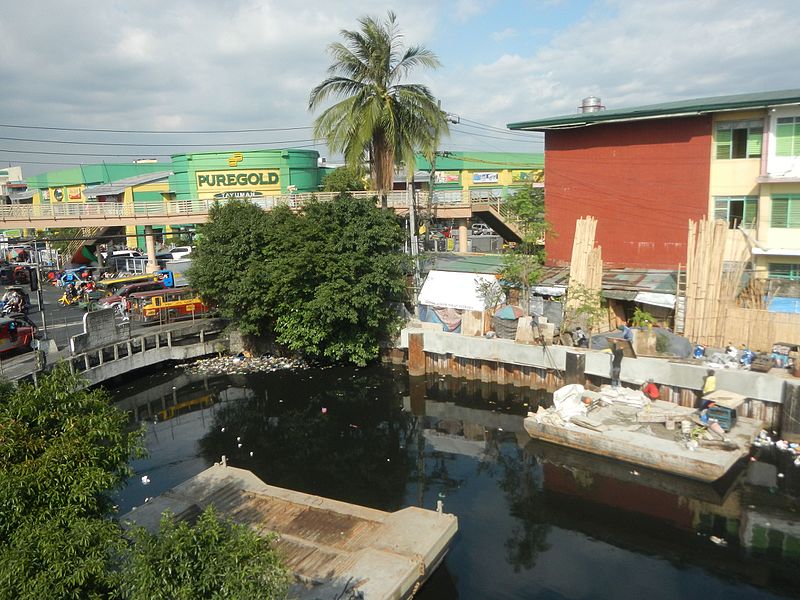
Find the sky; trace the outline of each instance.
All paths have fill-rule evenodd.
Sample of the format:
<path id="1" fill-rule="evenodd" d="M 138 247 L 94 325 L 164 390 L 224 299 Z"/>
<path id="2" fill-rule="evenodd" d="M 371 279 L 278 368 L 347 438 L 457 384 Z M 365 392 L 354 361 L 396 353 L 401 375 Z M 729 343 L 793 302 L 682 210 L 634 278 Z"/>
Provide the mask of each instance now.
<path id="1" fill-rule="evenodd" d="M 102 0 L 32 0 L 5 3 L 0 21 L 0 165 L 22 165 L 25 176 L 83 163 L 124 162 L 148 156 L 167 162 L 171 153 L 226 149 L 315 148 L 332 163 L 340 161 L 310 132 L 315 115 L 307 110 L 309 91 L 326 77 L 331 60 L 327 45 L 340 39 L 341 29 L 357 29 L 360 16 L 384 17 L 389 9 L 397 14 L 405 45 L 423 45 L 437 54 L 443 66 L 434 71 L 416 70 L 407 80 L 426 84 L 452 118 L 451 135 L 440 143 L 441 150 L 542 152 L 543 134 L 507 131 L 506 123 L 575 113 L 583 96 L 599 96 L 608 109 L 727 94 L 800 88 L 800 13 L 794 0 L 406 0 L 401 3 L 347 0 L 288 2 L 284 0 Z"/>

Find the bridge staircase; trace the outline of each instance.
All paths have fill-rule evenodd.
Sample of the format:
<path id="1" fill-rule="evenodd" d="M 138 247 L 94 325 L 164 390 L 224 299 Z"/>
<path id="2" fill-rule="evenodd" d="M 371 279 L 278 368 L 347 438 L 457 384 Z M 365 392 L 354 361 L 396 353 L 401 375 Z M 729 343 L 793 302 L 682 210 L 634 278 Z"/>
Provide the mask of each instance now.
<path id="1" fill-rule="evenodd" d="M 499 198 L 482 201 L 472 201 L 472 212 L 473 216 L 479 217 L 505 240 L 508 242 L 514 242 L 518 243 L 522 242 L 523 235 L 519 220 L 513 215 L 508 207 L 507 202 Z"/>

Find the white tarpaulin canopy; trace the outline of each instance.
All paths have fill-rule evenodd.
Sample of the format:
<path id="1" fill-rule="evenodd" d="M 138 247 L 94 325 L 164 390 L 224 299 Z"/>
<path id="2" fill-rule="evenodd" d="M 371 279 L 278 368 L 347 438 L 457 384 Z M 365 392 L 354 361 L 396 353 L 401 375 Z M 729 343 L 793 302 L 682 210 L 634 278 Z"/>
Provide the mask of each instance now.
<path id="1" fill-rule="evenodd" d="M 424 305 L 476 311 L 483 311 L 485 307 L 483 299 L 479 296 L 476 283 L 483 281 L 494 285 L 498 285 L 495 275 L 458 272 L 440 271 L 432 270 L 428 274 L 420 292 L 418 302 Z"/>
<path id="2" fill-rule="evenodd" d="M 674 294 L 649 292 L 638 292 L 634 298 L 635 302 L 673 309 L 675 307 L 676 297 Z"/>

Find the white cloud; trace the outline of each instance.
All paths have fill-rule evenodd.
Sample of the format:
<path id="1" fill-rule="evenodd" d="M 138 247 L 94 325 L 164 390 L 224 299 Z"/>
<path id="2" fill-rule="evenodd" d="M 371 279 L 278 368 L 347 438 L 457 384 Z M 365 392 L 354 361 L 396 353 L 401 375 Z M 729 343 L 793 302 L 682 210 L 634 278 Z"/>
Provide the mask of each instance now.
<path id="1" fill-rule="evenodd" d="M 499 42 L 507 39 L 512 38 L 518 35 L 518 31 L 515 29 L 510 27 L 502 30 L 493 32 L 491 36 L 495 41 Z"/>
<path id="2" fill-rule="evenodd" d="M 581 98 L 590 95 L 599 95 L 609 109 L 678 99 L 798 87 L 796 74 L 800 69 L 800 38 L 792 34 L 800 28 L 800 15 L 793 0 L 767 0 L 756 7 L 746 0 L 678 0 L 656 3 L 645 0 L 609 0 L 576 25 L 553 36 L 549 45 L 528 55 L 500 55 L 457 75 L 458 85 L 442 84 L 444 100 L 449 109 L 495 125 L 534 118 L 575 112 Z M 486 102 L 498 88 L 504 91 L 502 102 Z"/>
<path id="3" fill-rule="evenodd" d="M 287 2 L 279 0 L 218 1 L 188 0 L 86 1 L 79 12 L 67 1 L 7 2 L 0 25 L 0 80 L 5 91 L 0 97 L 0 114 L 4 123 L 124 129 L 235 129 L 308 126 L 314 118 L 306 109 L 309 90 L 326 76 L 328 44 L 339 39 L 339 29 L 356 29 L 366 6 L 361 0 Z M 795 0 L 764 0 L 755 6 L 748 0 L 596 0 L 584 18 L 570 27 L 537 35 L 511 33 L 543 26 L 536 22 L 514 23 L 492 21 L 501 4 L 485 0 L 433 1 L 409 0 L 395 8 L 407 44 L 421 43 L 440 53 L 459 49 L 441 46 L 445 30 L 449 44 L 464 44 L 465 56 L 477 46 L 482 54 L 478 65 L 465 58 L 436 72 L 419 71 L 415 76 L 441 98 L 445 109 L 473 120 L 501 127 L 507 122 L 574 112 L 582 97 L 597 94 L 608 108 L 711 95 L 795 87 L 800 66 L 800 17 Z M 308 130 L 212 138 L 220 141 L 264 143 L 311 138 Z M 482 26 L 504 40 L 503 48 L 475 37 L 473 19 L 480 14 Z M 455 139 L 462 144 L 505 146 L 503 140 L 463 136 Z M 369 14 L 382 18 L 395 3 L 379 0 L 368 3 Z M 212 143 L 210 138 L 161 136 L 157 142 Z M 16 149 L 41 149 L 43 145 L 19 143 Z M 0 152 L 0 161 L 7 162 L 12 156 Z M 564 2 L 565 15 L 574 5 Z"/>

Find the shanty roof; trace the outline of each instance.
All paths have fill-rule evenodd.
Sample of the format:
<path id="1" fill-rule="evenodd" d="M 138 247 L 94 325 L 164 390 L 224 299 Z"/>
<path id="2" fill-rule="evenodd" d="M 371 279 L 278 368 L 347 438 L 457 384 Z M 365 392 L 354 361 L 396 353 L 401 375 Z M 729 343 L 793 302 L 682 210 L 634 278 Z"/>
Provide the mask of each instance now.
<path id="1" fill-rule="evenodd" d="M 147 173 L 126 178 L 103 184 L 87 187 L 84 191 L 84 195 L 88 198 L 94 198 L 100 196 L 123 194 L 126 188 L 149 183 L 161 180 L 165 180 L 173 173 L 170 171 L 160 171 L 162 172 Z"/>
<path id="2" fill-rule="evenodd" d="M 588 126 L 594 124 L 606 122 L 616 122 L 669 117 L 692 116 L 717 112 L 771 107 L 783 105 L 800 104 L 800 89 L 782 90 L 712 97 L 677 101 L 634 107 L 573 114 L 507 124 L 508 129 L 540 131 Z"/>

